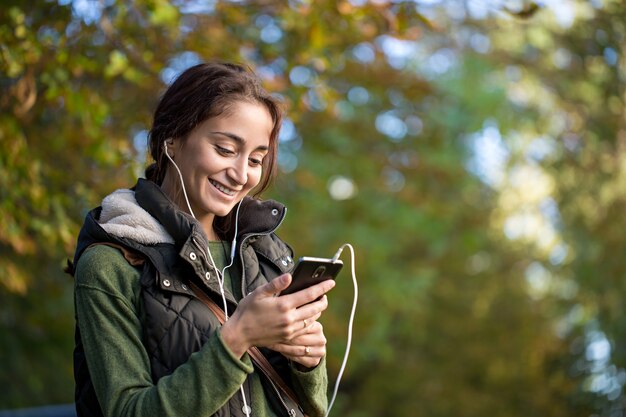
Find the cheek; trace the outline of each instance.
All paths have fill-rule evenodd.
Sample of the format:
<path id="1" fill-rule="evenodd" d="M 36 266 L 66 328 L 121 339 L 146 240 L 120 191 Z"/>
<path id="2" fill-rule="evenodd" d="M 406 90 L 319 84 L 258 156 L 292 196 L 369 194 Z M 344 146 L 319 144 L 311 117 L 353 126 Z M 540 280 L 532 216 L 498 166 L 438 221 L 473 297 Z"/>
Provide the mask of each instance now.
<path id="1" fill-rule="evenodd" d="M 248 186 L 249 184 L 251 189 L 252 188 L 259 184 L 260 180 L 262 176 L 262 169 L 255 169 L 252 171 L 250 171 L 249 175 Z"/>

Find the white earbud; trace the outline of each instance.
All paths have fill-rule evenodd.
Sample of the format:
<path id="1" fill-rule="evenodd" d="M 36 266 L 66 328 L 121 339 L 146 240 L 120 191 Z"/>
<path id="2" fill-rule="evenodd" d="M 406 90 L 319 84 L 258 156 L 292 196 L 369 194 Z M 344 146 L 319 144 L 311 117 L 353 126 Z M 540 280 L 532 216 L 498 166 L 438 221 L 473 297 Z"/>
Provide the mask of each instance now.
<path id="1" fill-rule="evenodd" d="M 173 144 L 173 141 L 171 139 L 163 142 L 164 144 L 164 148 L 166 153 L 169 159 L 170 156 L 168 152 L 168 144 L 171 145 Z"/>

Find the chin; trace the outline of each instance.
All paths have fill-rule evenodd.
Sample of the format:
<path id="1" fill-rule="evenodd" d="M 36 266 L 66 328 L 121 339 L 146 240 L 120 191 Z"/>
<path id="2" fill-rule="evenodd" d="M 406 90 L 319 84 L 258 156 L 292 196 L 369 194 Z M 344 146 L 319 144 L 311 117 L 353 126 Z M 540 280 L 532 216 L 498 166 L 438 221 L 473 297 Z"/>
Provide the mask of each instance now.
<path id="1" fill-rule="evenodd" d="M 219 217 L 223 217 L 229 214 L 236 205 L 236 204 L 231 205 L 233 206 L 215 208 L 212 210 L 210 210 L 214 215 Z"/>

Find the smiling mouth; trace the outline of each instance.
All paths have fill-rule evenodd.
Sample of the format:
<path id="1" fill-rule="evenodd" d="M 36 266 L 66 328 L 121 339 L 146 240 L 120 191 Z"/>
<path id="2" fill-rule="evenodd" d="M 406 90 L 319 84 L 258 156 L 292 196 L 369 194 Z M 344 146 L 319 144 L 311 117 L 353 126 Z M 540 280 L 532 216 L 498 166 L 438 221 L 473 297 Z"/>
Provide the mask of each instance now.
<path id="1" fill-rule="evenodd" d="M 236 191 L 225 187 L 222 185 L 218 183 L 213 180 L 209 179 L 209 182 L 216 188 L 223 193 L 229 196 L 234 196 L 236 192 Z"/>

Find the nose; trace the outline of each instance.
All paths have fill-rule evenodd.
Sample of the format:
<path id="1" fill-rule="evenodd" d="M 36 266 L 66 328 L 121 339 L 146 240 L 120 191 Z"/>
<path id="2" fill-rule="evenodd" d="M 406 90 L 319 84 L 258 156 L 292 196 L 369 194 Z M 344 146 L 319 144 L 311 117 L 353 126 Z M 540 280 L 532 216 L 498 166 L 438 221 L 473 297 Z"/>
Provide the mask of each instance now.
<path id="1" fill-rule="evenodd" d="M 247 172 L 248 168 L 248 163 L 247 158 L 237 158 L 234 163 L 227 172 L 231 180 L 237 184 L 242 186 L 246 184 L 248 180 L 248 176 Z"/>

